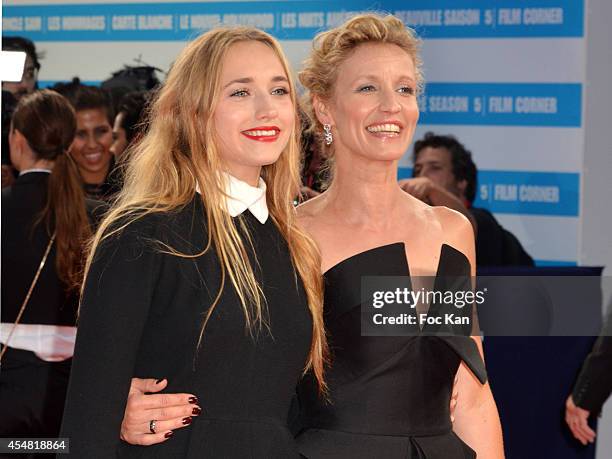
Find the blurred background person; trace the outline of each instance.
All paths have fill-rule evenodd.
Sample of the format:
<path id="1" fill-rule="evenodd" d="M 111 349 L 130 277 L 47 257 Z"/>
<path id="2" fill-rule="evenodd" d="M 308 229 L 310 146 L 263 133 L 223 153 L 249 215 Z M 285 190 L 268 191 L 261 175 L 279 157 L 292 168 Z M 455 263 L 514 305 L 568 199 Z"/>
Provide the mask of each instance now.
<path id="1" fill-rule="evenodd" d="M 21 51 L 26 53 L 26 58 L 21 82 L 2 82 L 2 90 L 10 92 L 17 101 L 26 95 L 32 93 L 37 87 L 38 74 L 40 69 L 39 55 L 37 54 L 35 46 L 33 42 L 27 38 L 16 36 L 2 36 L 2 51 Z"/>
<path id="2" fill-rule="evenodd" d="M 311 124 L 307 114 L 301 108 L 299 112 L 302 130 L 300 142 L 302 157 L 302 182 L 300 202 L 304 202 L 319 195 L 325 189 L 328 184 L 329 178 L 329 158 L 324 158 L 322 152 L 323 151 L 322 144 L 323 140 L 321 136 L 317 136 L 313 129 L 311 129 Z"/>
<path id="3" fill-rule="evenodd" d="M 141 65 L 135 66 L 125 65 L 120 69 L 112 73 L 111 77 L 103 81 L 100 86 L 110 97 L 112 101 L 112 105 L 115 113 L 121 112 L 120 106 L 123 102 L 124 98 L 128 93 L 146 91 L 152 91 L 160 85 L 160 81 L 157 75 L 165 75 L 164 71 L 158 68 L 147 65 Z M 138 57 L 135 61 L 140 64 L 143 64 Z"/>
<path id="4" fill-rule="evenodd" d="M 15 36 L 2 36 L 2 51 L 20 51 L 26 53 L 26 57 L 21 81 L 17 82 L 2 82 L 2 168 L 1 172 L 2 182 L 2 188 L 12 184 L 16 176 L 16 172 L 10 161 L 9 145 L 8 140 L 10 120 L 16 104 L 22 97 L 33 92 L 37 87 L 37 83 L 38 73 L 40 69 L 39 56 L 36 51 L 34 43 L 27 38 Z"/>
<path id="5" fill-rule="evenodd" d="M 144 124 L 146 106 L 150 95 L 150 91 L 133 91 L 124 95 L 119 103 L 112 130 L 113 142 L 110 149 L 115 158 L 116 163 L 128 146 L 146 132 L 146 127 Z"/>
<path id="6" fill-rule="evenodd" d="M 572 393 L 568 398 L 566 402 L 565 420 L 574 437 L 584 445 L 595 442 L 596 433 L 589 423 L 590 418 L 600 415 L 604 404 L 612 392 L 612 303 L 608 307 L 608 316 L 604 323 L 604 327 L 591 352 L 586 359 L 575 384 Z"/>
<path id="7" fill-rule="evenodd" d="M 4 437 L 58 437 L 74 344 L 78 292 L 84 260 L 84 243 L 91 235 L 91 224 L 77 168 L 67 152 L 73 140 L 76 129 L 75 113 L 69 102 L 62 96 L 50 90 L 42 90 L 21 98 L 14 114 L 10 134 L 11 158 L 19 174 L 15 183 L 2 191 L 2 270 L 2 304 L 0 332 L 2 370 L 0 376 L 0 435 Z"/>
<path id="8" fill-rule="evenodd" d="M 112 126 L 114 122 L 114 113 L 109 95 L 103 90 L 97 87 L 82 85 L 76 77 L 71 83 L 64 83 L 56 84 L 53 89 L 66 97 L 72 105 L 76 113 L 77 129 L 71 149 L 71 155 L 78 167 L 83 183 L 86 196 L 91 199 L 107 201 L 117 192 L 117 184 L 112 180 L 111 173 L 114 166 L 113 156 L 110 150 L 113 140 Z"/>
<path id="9" fill-rule="evenodd" d="M 445 206 L 463 213 L 473 224 L 476 234 L 477 266 L 533 266 L 534 262 L 514 235 L 502 227 L 489 210 L 473 207 L 477 186 L 477 168 L 469 151 L 453 136 L 437 135 L 428 131 L 423 138 L 415 142 L 413 160 L 413 178 L 399 181 L 402 188 L 414 196 L 434 206 Z"/>
<path id="10" fill-rule="evenodd" d="M 13 166 L 10 159 L 9 133 L 10 133 L 11 118 L 17 103 L 17 101 L 10 92 L 2 90 L 1 113 L 1 127 L 2 131 L 1 136 L 1 184 L 2 188 L 9 186 L 13 183 L 16 177 L 16 171 Z"/>
<path id="11" fill-rule="evenodd" d="M 145 124 L 146 112 L 146 108 L 151 92 L 144 90 L 142 91 L 134 91 L 126 93 L 118 104 L 112 130 L 112 137 L 113 139 L 110 151 L 113 156 L 113 166 L 106 180 L 114 193 L 118 192 L 123 186 L 123 180 L 124 176 L 123 171 L 126 156 L 124 153 L 128 147 L 140 139 L 147 129 Z"/>

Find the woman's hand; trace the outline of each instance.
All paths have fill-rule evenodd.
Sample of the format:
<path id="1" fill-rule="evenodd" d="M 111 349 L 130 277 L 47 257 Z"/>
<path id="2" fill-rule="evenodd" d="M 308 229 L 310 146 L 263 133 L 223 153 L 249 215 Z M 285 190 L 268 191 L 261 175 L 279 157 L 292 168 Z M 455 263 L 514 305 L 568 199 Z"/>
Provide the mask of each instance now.
<path id="1" fill-rule="evenodd" d="M 154 394 L 164 389 L 167 385 L 167 379 L 160 380 L 132 378 L 130 389 L 123 420 L 121 426 L 120 438 L 124 441 L 136 445 L 151 445 L 161 443 L 168 440 L 173 435 L 173 430 L 184 427 L 190 424 L 193 416 L 198 416 L 201 412 L 197 398 L 192 394 L 181 393 L 177 394 Z M 151 432 L 152 427 L 155 433 Z"/>

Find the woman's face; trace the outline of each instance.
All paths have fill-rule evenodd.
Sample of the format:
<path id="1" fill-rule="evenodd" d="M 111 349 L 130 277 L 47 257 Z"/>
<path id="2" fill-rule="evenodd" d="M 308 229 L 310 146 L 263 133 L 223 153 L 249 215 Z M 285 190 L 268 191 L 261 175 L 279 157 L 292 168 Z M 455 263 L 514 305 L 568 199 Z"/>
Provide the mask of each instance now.
<path id="1" fill-rule="evenodd" d="M 86 183 L 102 183 L 107 175 L 111 159 L 110 148 L 113 142 L 112 129 L 107 118 L 105 110 L 101 107 L 96 109 L 88 109 L 76 111 L 77 128 L 74 140 L 70 151 L 76 163 L 83 178 Z"/>
<path id="2" fill-rule="evenodd" d="M 236 177 L 253 185 L 257 183 L 261 167 L 276 162 L 287 143 L 295 124 L 295 108 L 291 98 L 288 78 L 279 59 L 273 50 L 263 43 L 255 41 L 248 41 L 232 45 L 223 60 L 220 78 L 220 94 L 213 117 L 213 121 L 220 154 L 229 172 Z"/>
<path id="3" fill-rule="evenodd" d="M 359 45 L 350 57 L 343 61 L 338 70 L 338 75 L 330 102 L 326 106 L 327 117 L 319 115 L 320 120 L 332 125 L 337 154 L 344 151 L 371 159 L 386 160 L 397 160 L 403 156 L 412 140 L 419 115 L 416 94 L 416 79 L 414 62 L 406 52 L 396 45 L 390 44 L 370 43 Z"/>
<path id="4" fill-rule="evenodd" d="M 126 114 L 122 111 L 117 114 L 115 118 L 112 133 L 113 138 L 113 142 L 110 148 L 110 152 L 117 158 L 124 152 L 128 145 L 127 137 L 126 132 L 123 126 Z"/>

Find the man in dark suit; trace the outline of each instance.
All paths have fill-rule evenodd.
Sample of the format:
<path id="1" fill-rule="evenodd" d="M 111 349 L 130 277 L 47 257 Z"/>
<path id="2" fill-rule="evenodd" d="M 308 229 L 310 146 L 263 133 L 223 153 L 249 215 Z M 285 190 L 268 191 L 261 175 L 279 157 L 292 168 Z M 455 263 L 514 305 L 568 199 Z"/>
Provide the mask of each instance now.
<path id="1" fill-rule="evenodd" d="M 413 178 L 400 181 L 400 186 L 408 193 L 434 206 L 446 206 L 462 213 L 469 219 L 474 227 L 476 236 L 476 261 L 478 266 L 533 266 L 534 262 L 514 235 L 502 227 L 488 210 L 471 206 L 476 197 L 477 169 L 468 150 L 454 136 L 441 136 L 428 131 L 422 139 L 416 141 L 414 147 L 414 161 Z"/>
<path id="2" fill-rule="evenodd" d="M 598 415 L 601 411 L 603 405 L 612 391 L 612 303 L 608 309 L 609 313 L 602 332 L 595 344 L 591 352 L 586 359 L 571 394 L 566 401 L 566 408 L 565 419 L 573 435 L 584 445 L 594 442 L 596 434 L 588 424 L 588 417 Z"/>

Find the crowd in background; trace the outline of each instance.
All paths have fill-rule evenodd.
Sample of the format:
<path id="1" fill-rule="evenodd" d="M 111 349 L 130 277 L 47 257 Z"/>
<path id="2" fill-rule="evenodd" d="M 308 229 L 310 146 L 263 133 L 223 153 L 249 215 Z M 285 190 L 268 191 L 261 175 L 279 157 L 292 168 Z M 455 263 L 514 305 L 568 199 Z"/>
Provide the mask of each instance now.
<path id="1" fill-rule="evenodd" d="M 82 85 L 77 77 L 67 83 L 60 82 L 50 88 L 65 97 L 76 111 L 77 128 L 69 154 L 78 167 L 86 196 L 97 200 L 108 200 L 120 186 L 120 180 L 116 170 L 123 152 L 127 146 L 137 135 L 150 91 L 160 82 L 154 77 L 153 69 L 124 69 L 117 73 L 100 87 Z M 25 51 L 27 56 L 22 81 L 17 83 L 3 83 L 3 113 L 2 136 L 3 145 L 2 162 L 2 187 L 10 185 L 16 177 L 16 170 L 10 159 L 8 139 L 11 115 L 19 101 L 29 94 L 38 89 L 37 77 L 40 64 L 33 42 L 19 37 L 8 37 L 3 40 L 3 49 Z M 141 75 L 143 71 L 150 76 L 144 80 Z"/>
<path id="2" fill-rule="evenodd" d="M 37 79 L 41 64 L 34 43 L 22 37 L 3 37 L 2 50 L 25 52 L 26 58 L 21 82 L 2 82 L 2 302 L 0 340 L 2 344 L 0 382 L 0 433 L 4 436 L 12 433 L 24 437 L 57 437 L 60 428 L 76 335 L 77 312 L 87 246 L 103 214 L 122 185 L 121 159 L 128 145 L 136 140 L 142 129 L 146 103 L 158 81 L 152 77 L 151 69 L 135 69 L 122 70 L 100 87 L 82 85 L 77 78 L 46 89 L 39 89 Z"/>

